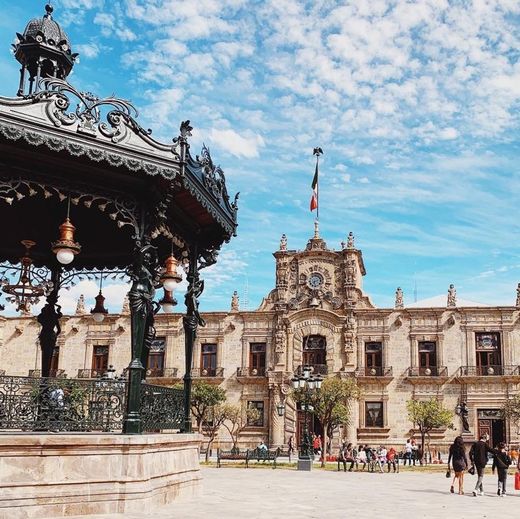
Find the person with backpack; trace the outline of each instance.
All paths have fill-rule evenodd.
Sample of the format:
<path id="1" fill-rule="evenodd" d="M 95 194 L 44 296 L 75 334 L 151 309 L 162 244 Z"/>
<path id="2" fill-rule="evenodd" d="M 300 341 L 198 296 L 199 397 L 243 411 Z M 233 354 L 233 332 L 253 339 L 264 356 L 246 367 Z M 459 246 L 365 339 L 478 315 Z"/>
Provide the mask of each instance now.
<path id="1" fill-rule="evenodd" d="M 480 435 L 479 440 L 473 443 L 470 452 L 470 459 L 477 472 L 478 478 L 473 494 L 474 497 L 483 495 L 483 486 L 484 470 L 488 461 L 488 453 L 495 454 L 495 450 L 489 447 L 487 443 L 489 440 L 489 435 L 486 433 Z"/>
<path id="2" fill-rule="evenodd" d="M 505 497 L 506 493 L 506 489 L 507 477 L 508 469 L 512 462 L 510 456 L 509 456 L 504 442 L 500 442 L 497 447 L 496 453 L 494 455 L 493 460 L 492 473 L 494 473 L 496 467 L 498 474 L 498 486 L 497 495 L 500 496 Z"/>

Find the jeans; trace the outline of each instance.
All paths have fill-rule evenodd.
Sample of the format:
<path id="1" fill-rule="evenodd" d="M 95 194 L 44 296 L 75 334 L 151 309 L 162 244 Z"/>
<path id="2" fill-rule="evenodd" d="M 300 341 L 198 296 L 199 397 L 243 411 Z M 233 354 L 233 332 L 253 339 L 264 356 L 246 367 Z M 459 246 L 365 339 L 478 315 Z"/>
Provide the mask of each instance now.
<path id="1" fill-rule="evenodd" d="M 506 493 L 507 473 L 507 469 L 499 468 L 497 469 L 498 475 L 498 490 L 499 488 L 504 495 Z"/>
<path id="2" fill-rule="evenodd" d="M 475 491 L 483 492 L 483 488 L 484 468 L 486 467 L 475 466 L 477 473 L 478 477 L 477 482 L 475 487 Z"/>
<path id="3" fill-rule="evenodd" d="M 406 467 L 406 461 L 408 460 L 410 467 L 412 464 L 412 453 L 410 452 L 405 452 L 404 457 L 404 464 Z"/>

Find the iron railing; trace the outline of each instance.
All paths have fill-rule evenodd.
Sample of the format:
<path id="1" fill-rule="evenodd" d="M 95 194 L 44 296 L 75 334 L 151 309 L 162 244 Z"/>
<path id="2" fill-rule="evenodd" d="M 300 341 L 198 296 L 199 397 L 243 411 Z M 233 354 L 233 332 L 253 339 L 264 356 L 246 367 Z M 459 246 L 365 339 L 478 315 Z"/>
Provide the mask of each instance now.
<path id="1" fill-rule="evenodd" d="M 51 369 L 50 372 L 49 377 L 54 378 L 66 378 L 66 374 L 64 369 Z M 28 373 L 29 378 L 30 377 L 41 377 L 41 370 L 39 369 L 31 369 Z"/>
<path id="2" fill-rule="evenodd" d="M 82 379 L 94 379 L 101 378 L 107 373 L 107 369 L 100 370 L 92 369 L 79 369 L 78 372 L 77 378 Z"/>
<path id="3" fill-rule="evenodd" d="M 313 364 L 309 365 L 311 369 L 311 375 L 327 375 L 328 373 L 328 366 L 325 364 Z M 297 369 L 297 374 L 299 375 L 303 375 L 303 370 L 304 366 L 300 365 Z"/>
<path id="4" fill-rule="evenodd" d="M 520 366 L 516 365 L 508 365 L 504 366 L 498 365 L 493 365 L 491 366 L 461 366 L 458 373 L 459 377 L 484 376 L 488 377 L 497 376 L 520 376 Z"/>
<path id="5" fill-rule="evenodd" d="M 407 375 L 409 377 L 448 377 L 448 371 L 447 367 L 441 366 L 429 366 L 427 367 L 412 367 L 408 368 Z"/>
<path id="6" fill-rule="evenodd" d="M 178 374 L 178 368 L 150 368 L 146 370 L 146 376 L 152 378 L 177 378 Z"/>
<path id="7" fill-rule="evenodd" d="M 393 377 L 393 371 L 392 367 L 388 366 L 385 367 L 381 366 L 375 366 L 371 367 L 367 367 L 359 368 L 355 371 L 355 377 Z"/>
<path id="8" fill-rule="evenodd" d="M 241 367 L 237 368 L 237 377 L 264 377 L 266 371 L 265 367 L 252 368 L 250 367 Z"/>
<path id="9" fill-rule="evenodd" d="M 0 376 L 0 430 L 71 432 L 121 432 L 126 408 L 127 382 L 123 380 L 100 379 L 93 380 Z M 184 414 L 184 390 L 142 383 L 141 388 L 141 422 L 143 432 L 171 429 L 178 429 L 182 426 Z"/>
<path id="10" fill-rule="evenodd" d="M 193 378 L 224 378 L 224 367 L 217 367 L 215 368 L 194 368 L 190 371 Z"/>
<path id="11" fill-rule="evenodd" d="M 142 428 L 144 432 L 174 429 L 179 429 L 182 427 L 184 418 L 184 394 L 183 390 L 169 387 L 152 385 L 144 383 L 141 386 L 141 418 Z"/>
<path id="12" fill-rule="evenodd" d="M 82 431 L 102 431 L 106 432 L 120 430 L 122 426 L 125 404 L 126 386 L 124 382 L 103 380 L 99 381 L 72 380 L 70 379 L 2 376 L 0 380 L 0 429 L 31 431 Z"/>

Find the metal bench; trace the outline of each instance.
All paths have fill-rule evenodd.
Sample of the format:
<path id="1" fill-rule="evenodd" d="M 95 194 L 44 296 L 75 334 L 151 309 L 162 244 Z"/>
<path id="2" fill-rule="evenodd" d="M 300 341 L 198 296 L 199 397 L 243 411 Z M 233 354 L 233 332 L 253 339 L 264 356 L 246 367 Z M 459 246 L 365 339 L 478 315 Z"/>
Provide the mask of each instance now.
<path id="1" fill-rule="evenodd" d="M 249 457 L 249 450 L 243 451 L 238 451 L 234 450 L 226 451 L 219 449 L 217 449 L 217 467 L 220 468 L 222 460 L 239 461 L 245 461 L 246 465 L 246 469 L 248 467 Z"/>
<path id="2" fill-rule="evenodd" d="M 277 458 L 280 454 L 280 448 L 274 450 L 255 448 L 254 450 L 248 451 L 249 455 L 249 460 L 255 460 L 258 462 L 273 462 L 273 468 L 276 468 Z"/>

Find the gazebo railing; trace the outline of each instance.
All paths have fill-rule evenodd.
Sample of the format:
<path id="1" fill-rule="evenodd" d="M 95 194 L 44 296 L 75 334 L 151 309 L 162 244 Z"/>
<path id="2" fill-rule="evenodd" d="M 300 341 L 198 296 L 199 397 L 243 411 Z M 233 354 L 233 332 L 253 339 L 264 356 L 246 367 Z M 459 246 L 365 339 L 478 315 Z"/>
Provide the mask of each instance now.
<path id="1" fill-rule="evenodd" d="M 127 381 L 106 379 L 90 380 L 5 376 L 0 376 L 0 430 L 9 430 L 43 432 L 122 432 L 126 407 Z M 177 429 L 182 427 L 184 412 L 183 390 L 143 383 L 141 387 L 141 427 L 143 432 Z"/>
<path id="2" fill-rule="evenodd" d="M 25 377 L 1 376 L 0 381 L 0 429 L 9 430 L 66 432 L 117 431 L 122 429 L 126 397 L 126 382 L 98 380 L 94 381 L 53 378 Z"/>

